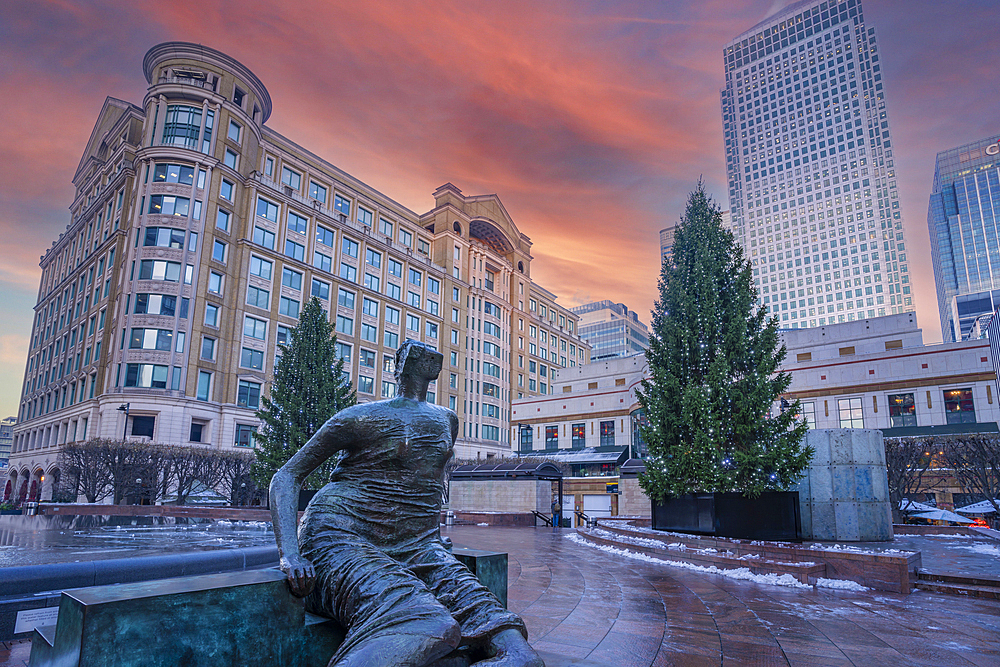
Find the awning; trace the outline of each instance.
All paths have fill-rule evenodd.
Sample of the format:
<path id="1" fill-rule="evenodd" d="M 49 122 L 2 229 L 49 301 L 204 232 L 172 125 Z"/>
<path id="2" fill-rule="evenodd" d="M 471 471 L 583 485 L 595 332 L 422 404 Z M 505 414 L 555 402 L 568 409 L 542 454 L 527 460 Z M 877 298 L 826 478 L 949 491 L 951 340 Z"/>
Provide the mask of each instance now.
<path id="1" fill-rule="evenodd" d="M 624 463 L 627 458 L 627 448 L 612 448 L 587 448 L 575 450 L 557 450 L 543 453 L 544 457 L 563 464 L 577 465 L 594 464 L 613 464 L 620 465 Z"/>
<path id="2" fill-rule="evenodd" d="M 956 523 L 970 524 L 974 522 L 951 511 L 936 509 L 931 511 L 914 514 L 912 517 L 921 518 L 931 520 L 946 521 Z"/>
<path id="3" fill-rule="evenodd" d="M 462 465 L 455 468 L 449 476 L 453 479 L 480 479 L 531 478 L 550 480 L 560 479 L 564 474 L 554 463 L 536 458 L 524 458 L 519 460 L 510 460 L 500 463 L 472 464 Z"/>
<path id="4" fill-rule="evenodd" d="M 904 498 L 904 499 L 900 501 L 900 510 L 906 512 L 920 512 L 937 511 L 936 507 Z"/>
<path id="5" fill-rule="evenodd" d="M 985 514 L 995 512 L 997 511 L 989 501 L 984 500 L 961 508 L 956 508 L 955 512 L 970 514 Z M 1000 506 L 1000 498 L 994 501 Z"/>

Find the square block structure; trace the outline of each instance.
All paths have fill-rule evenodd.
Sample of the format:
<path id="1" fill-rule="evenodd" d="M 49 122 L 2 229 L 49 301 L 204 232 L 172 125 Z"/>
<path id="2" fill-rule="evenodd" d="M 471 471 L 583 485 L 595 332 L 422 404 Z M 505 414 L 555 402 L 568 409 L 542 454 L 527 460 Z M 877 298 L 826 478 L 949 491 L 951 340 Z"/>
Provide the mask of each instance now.
<path id="1" fill-rule="evenodd" d="M 893 536 L 883 438 L 880 431 L 871 429 L 830 429 L 826 430 L 809 430 L 805 443 L 815 448 L 815 454 L 805 475 L 798 485 L 804 539 L 846 541 L 889 541 Z"/>

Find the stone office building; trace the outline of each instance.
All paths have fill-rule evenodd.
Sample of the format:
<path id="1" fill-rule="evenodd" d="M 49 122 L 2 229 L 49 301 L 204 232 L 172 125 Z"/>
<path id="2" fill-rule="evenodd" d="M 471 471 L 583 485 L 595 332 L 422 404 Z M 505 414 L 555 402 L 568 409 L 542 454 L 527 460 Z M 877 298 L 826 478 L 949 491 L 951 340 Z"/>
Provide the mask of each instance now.
<path id="1" fill-rule="evenodd" d="M 531 240 L 519 230 L 496 195 L 467 196 L 449 182 L 436 190 L 432 210 L 418 214 L 266 126 L 273 104 L 264 84 L 245 66 L 223 53 L 198 45 L 174 42 L 153 46 L 142 63 L 149 90 L 140 106 L 109 97 L 104 104 L 75 174 L 70 224 L 40 259 L 42 272 L 11 458 L 10 488 L 46 490 L 41 477 L 57 481 L 57 453 L 63 444 L 99 436 L 141 438 L 157 442 L 223 447 L 252 447 L 260 398 L 273 374 L 279 344 L 285 342 L 306 300 L 319 297 L 337 330 L 341 353 L 361 402 L 394 396 L 393 353 L 402 340 L 414 337 L 444 353 L 444 369 L 428 398 L 456 410 L 462 422 L 455 454 L 465 459 L 509 453 L 510 398 L 549 392 L 548 370 L 587 363 L 590 347 L 576 334 L 577 316 L 557 302 L 557 297 L 532 281 Z"/>

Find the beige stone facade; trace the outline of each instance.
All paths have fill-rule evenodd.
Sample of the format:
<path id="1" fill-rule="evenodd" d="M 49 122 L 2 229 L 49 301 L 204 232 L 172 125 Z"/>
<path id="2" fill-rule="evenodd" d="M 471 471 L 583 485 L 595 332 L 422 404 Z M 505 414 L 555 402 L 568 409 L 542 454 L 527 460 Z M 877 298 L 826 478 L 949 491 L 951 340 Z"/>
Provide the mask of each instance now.
<path id="1" fill-rule="evenodd" d="M 550 384 L 529 387 L 528 359 L 555 369 L 589 362 L 589 346 L 576 335 L 577 317 L 531 279 L 531 240 L 520 232 L 496 195 L 467 196 L 450 183 L 436 190 L 431 211 L 417 214 L 266 126 L 273 105 L 265 86 L 249 69 L 225 54 L 203 46 L 175 42 L 153 46 L 143 62 L 149 88 L 141 106 L 108 97 L 76 172 L 70 225 L 41 258 L 42 274 L 11 460 L 15 495 L 25 480 L 55 479 L 59 446 L 96 436 L 141 438 L 158 442 L 223 447 L 251 446 L 258 422 L 254 412 L 272 377 L 279 349 L 305 302 L 315 295 L 328 310 L 360 402 L 394 396 L 392 355 L 403 339 L 421 339 L 445 355 L 444 372 L 430 390 L 430 399 L 454 409 L 462 422 L 455 454 L 464 459 L 509 453 L 510 398 L 552 391 Z M 546 335 L 528 339 L 529 321 Z M 51 493 L 39 482 L 39 497 Z"/>

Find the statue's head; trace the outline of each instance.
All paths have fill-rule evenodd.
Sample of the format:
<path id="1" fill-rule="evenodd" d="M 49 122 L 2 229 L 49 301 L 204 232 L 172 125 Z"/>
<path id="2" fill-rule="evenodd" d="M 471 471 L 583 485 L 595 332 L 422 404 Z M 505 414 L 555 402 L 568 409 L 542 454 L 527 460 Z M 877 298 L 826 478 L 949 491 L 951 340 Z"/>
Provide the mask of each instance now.
<path id="1" fill-rule="evenodd" d="M 398 383 L 408 376 L 414 376 L 432 381 L 438 377 L 442 369 L 443 363 L 443 355 L 427 345 L 418 341 L 408 339 L 397 349 L 395 359 L 395 376 Z"/>

